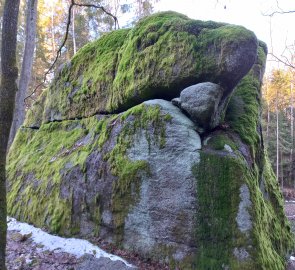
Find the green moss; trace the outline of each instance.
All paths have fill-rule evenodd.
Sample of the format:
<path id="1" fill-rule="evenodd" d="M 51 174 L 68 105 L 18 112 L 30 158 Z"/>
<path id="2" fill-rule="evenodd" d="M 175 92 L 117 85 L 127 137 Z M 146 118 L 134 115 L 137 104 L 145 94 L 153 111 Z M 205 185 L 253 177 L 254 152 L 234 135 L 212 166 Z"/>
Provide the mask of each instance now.
<path id="1" fill-rule="evenodd" d="M 251 263 L 252 269 L 259 269 L 252 266 L 254 264 L 248 260 L 239 262 L 234 256 L 233 251 L 235 247 L 246 247 L 251 245 L 247 236 L 239 231 L 236 221 L 240 199 L 239 195 L 241 186 L 244 181 L 244 167 L 238 159 L 227 156 L 207 153 L 202 151 L 200 154 L 201 162 L 193 167 L 193 172 L 197 180 L 197 192 L 198 202 L 196 232 L 196 237 L 198 240 L 198 247 L 197 256 L 195 260 L 196 269 L 222 269 L 222 267 L 229 267 L 229 269 L 251 269 L 244 266 Z M 235 265 L 239 265 L 239 267 L 232 268 Z M 249 248 L 248 253 L 252 252 Z"/>
<path id="2" fill-rule="evenodd" d="M 257 151 L 259 151 L 259 146 L 261 142 L 260 137 L 261 137 L 260 130 L 260 116 L 261 96 L 260 92 L 262 75 L 263 75 L 266 57 L 266 56 L 262 47 L 259 47 L 258 51 L 258 55 L 256 63 L 247 75 L 242 80 L 238 85 L 235 90 L 229 102 L 226 114 L 225 121 L 229 123 L 230 127 L 236 132 L 238 133 L 243 141 L 250 146 L 253 157 L 256 158 L 258 154 Z"/>
<path id="3" fill-rule="evenodd" d="M 70 198 L 61 198 L 60 194 L 61 170 L 71 163 L 72 167 L 79 166 L 82 168 L 86 158 L 82 153 L 86 150 L 87 146 L 78 147 L 77 143 L 84 135 L 83 128 L 79 127 L 78 122 L 66 121 L 62 123 L 51 123 L 46 125 L 42 125 L 39 130 L 23 129 L 18 131 L 15 141 L 11 147 L 8 162 L 8 178 L 10 181 L 10 190 L 8 196 L 8 204 L 9 214 L 41 227 L 45 224 L 55 233 L 65 234 L 70 230 L 71 224 L 71 211 L 72 207 Z"/>
<path id="4" fill-rule="evenodd" d="M 141 173 L 149 173 L 147 161 L 131 161 L 127 156 L 127 150 L 133 145 L 136 132 L 145 132 L 149 142 L 164 148 L 165 142 L 165 124 L 171 120 L 171 116 L 161 113 L 160 106 L 148 106 L 141 104 L 122 114 L 102 117 L 92 117 L 84 119 L 49 123 L 43 124 L 39 130 L 25 129 L 20 129 L 9 152 L 8 169 L 9 188 L 8 201 L 9 214 L 23 220 L 41 227 L 45 225 L 53 232 L 66 235 L 78 234 L 80 230 L 79 219 L 73 215 L 80 211 L 86 211 L 95 225 L 95 232 L 98 236 L 101 220 L 102 207 L 99 193 L 88 205 L 83 199 L 80 203 L 80 209 L 73 209 L 74 192 L 70 182 L 68 194 L 61 193 L 63 183 L 68 172 L 76 168 L 84 178 L 87 171 L 87 158 L 95 151 L 99 151 L 110 168 L 113 175 L 118 178 L 113 183 L 112 201 L 110 202 L 114 217 L 114 227 L 117 234 L 119 243 L 124 227 L 124 221 L 129 209 L 136 201 L 138 197 Z M 120 127 L 121 131 L 117 136 L 114 146 L 109 150 L 108 142 L 112 139 L 113 126 Z M 101 164 L 101 171 L 106 168 Z M 86 135 L 89 139 L 84 142 Z"/>
<path id="5" fill-rule="evenodd" d="M 170 99 L 178 95 L 182 89 L 188 86 L 205 80 L 215 82 L 230 88 L 231 83 L 235 84 L 243 74 L 237 77 L 223 72 L 227 54 L 226 49 L 234 51 L 238 44 L 246 39 L 256 41 L 254 34 L 242 27 L 228 25 L 211 22 L 206 22 L 191 20 L 180 14 L 173 12 L 163 12 L 144 18 L 132 30 L 124 29 L 107 34 L 98 40 L 83 47 L 61 71 L 57 76 L 50 88 L 44 111 L 44 122 L 49 122 L 53 115 L 60 119 L 72 119 L 89 116 L 103 112 L 118 112 L 126 110 L 148 99 L 157 98 Z M 222 50 L 222 57 L 217 57 Z"/>
<path id="6" fill-rule="evenodd" d="M 198 208 L 197 213 L 196 236 L 198 240 L 198 248 L 197 255 L 194 259 L 195 269 L 220 269 L 227 266 L 231 269 L 268 269 L 281 270 L 285 269 L 285 257 L 288 251 L 295 245 L 289 224 L 284 214 L 282 195 L 280 194 L 279 187 L 267 161 L 263 169 L 263 178 L 265 189 L 264 193 L 261 191 L 259 182 L 260 176 L 258 171 L 249 169 L 243 160 L 239 157 L 234 158 L 227 156 L 201 151 L 201 161 L 193 167 L 193 173 L 196 175 L 197 183 Z M 239 196 L 241 184 L 246 184 L 250 190 L 251 208 L 247 209 L 251 212 L 252 230 L 247 233 L 242 233 L 237 226 L 236 219 L 240 200 Z M 233 253 L 234 248 L 244 247 L 250 255 L 252 259 L 238 260 Z"/>
<path id="7" fill-rule="evenodd" d="M 254 206 L 252 210 L 255 217 L 254 236 L 255 235 L 258 254 L 257 258 L 259 265 L 262 265 L 261 269 L 285 269 L 286 257 L 294 246 L 294 238 L 291 232 L 289 223 L 284 213 L 283 204 L 283 198 L 278 184 L 271 168 L 271 166 L 267 158 L 265 158 L 265 163 L 263 169 L 262 179 L 259 179 L 258 173 L 249 175 L 249 181 L 248 182 L 251 189 L 251 196 Z M 261 180 L 266 189 L 263 193 L 259 187 Z"/>
<path id="8" fill-rule="evenodd" d="M 62 111 L 62 119 L 65 113 L 67 120 L 81 116 L 90 116 L 97 112 L 102 112 L 106 111 L 105 104 L 111 96 L 111 83 L 115 77 L 118 54 L 120 47 L 123 43 L 129 31 L 128 29 L 121 29 L 104 35 L 96 41 L 88 44 L 78 51 L 70 63 L 66 64 L 58 74 L 49 89 L 49 93 L 45 107 L 50 107 L 52 111 Z M 44 121 L 46 122 L 50 119 L 51 115 L 47 115 L 45 110 Z M 87 106 L 81 104 L 83 104 L 90 104 Z"/>
<path id="9" fill-rule="evenodd" d="M 230 124 L 231 128 L 239 134 L 244 142 L 250 145 L 254 149 L 258 146 L 259 140 L 259 135 L 257 130 L 258 126 L 259 106 L 260 106 L 259 99 L 259 94 L 256 89 L 259 88 L 259 82 L 254 80 L 251 75 L 247 75 L 238 86 L 235 91 L 234 95 L 231 99 L 227 110 L 226 119 Z"/>
<path id="10" fill-rule="evenodd" d="M 230 139 L 228 135 L 224 133 L 216 133 L 218 134 L 214 134 L 211 138 L 211 134 L 207 141 L 207 145 L 211 148 L 215 150 L 224 150 L 226 145 L 230 146 L 233 151 L 237 150 L 237 146 L 235 144 L 232 139 Z"/>
<path id="11" fill-rule="evenodd" d="M 257 57 L 256 64 L 263 69 L 264 69 L 266 61 L 267 54 L 268 50 L 267 51 L 267 46 L 264 42 L 260 41 L 259 42 L 258 53 Z"/>

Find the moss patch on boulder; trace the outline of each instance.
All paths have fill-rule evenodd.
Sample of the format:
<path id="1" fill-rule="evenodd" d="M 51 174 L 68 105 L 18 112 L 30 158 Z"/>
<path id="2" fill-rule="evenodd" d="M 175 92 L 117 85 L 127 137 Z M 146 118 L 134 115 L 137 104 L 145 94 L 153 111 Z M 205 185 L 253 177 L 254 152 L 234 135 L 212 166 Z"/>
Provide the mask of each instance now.
<path id="1" fill-rule="evenodd" d="M 228 122 L 231 128 L 238 133 L 242 140 L 250 146 L 252 151 L 253 156 L 261 155 L 256 151 L 259 151 L 262 137 L 261 130 L 260 116 L 261 112 L 261 93 L 260 91 L 262 83 L 262 79 L 264 72 L 267 50 L 266 52 L 262 42 L 260 42 L 256 63 L 245 77 L 241 81 L 236 88 L 229 102 L 225 117 L 225 121 Z"/>
<path id="2" fill-rule="evenodd" d="M 45 105 L 46 97 L 47 97 L 48 89 L 45 89 L 38 98 L 33 104 L 31 108 L 27 111 L 23 125 L 25 127 L 34 128 L 38 128 L 41 126 L 43 119 L 43 113 Z"/>
<path id="3" fill-rule="evenodd" d="M 80 50 L 69 63 L 65 64 L 50 87 L 44 110 L 43 121 L 47 122 L 55 120 L 70 119 L 86 117 L 99 113 L 111 113 L 123 111 L 146 100 L 154 98 L 170 99 L 179 95 L 180 91 L 190 85 L 205 81 L 211 81 L 219 84 L 224 87 L 227 91 L 231 91 L 241 78 L 249 71 L 255 60 L 257 49 L 257 39 L 252 32 L 242 27 L 212 22 L 207 22 L 192 20 L 183 15 L 173 12 L 163 12 L 148 17 L 142 20 L 132 29 L 123 29 L 106 34 L 96 41 L 87 45 Z"/>
<path id="4" fill-rule="evenodd" d="M 240 187 L 246 182 L 245 175 L 245 165 L 241 162 L 239 158 L 235 158 L 217 152 L 213 153 L 201 151 L 201 162 L 193 167 L 193 171 L 196 177 L 198 202 L 196 232 L 198 241 L 198 248 L 197 255 L 195 259 L 195 269 L 220 269 L 224 268 L 235 269 L 258 269 L 253 261 L 253 244 L 249 236 L 249 232 L 244 232 L 240 231 L 236 220 L 239 209 L 240 197 Z M 246 255 L 243 259 L 236 258 L 234 252 L 235 249 L 243 248 Z"/>
<path id="5" fill-rule="evenodd" d="M 105 175 L 109 172 L 113 175 L 111 195 L 111 209 L 114 222 L 113 226 L 120 240 L 124 224 L 124 220 L 130 206 L 136 201 L 136 192 L 131 192 L 137 185 L 139 171 L 148 173 L 148 164 L 142 160 L 133 162 L 127 157 L 126 152 L 133 142 L 133 136 L 138 129 L 143 130 L 152 127 L 153 134 L 147 133 L 149 140 L 163 148 L 165 144 L 165 123 L 171 119 L 168 114 L 162 114 L 159 106 L 148 106 L 141 104 L 122 114 L 110 116 L 91 117 L 80 120 L 70 120 L 43 124 L 39 130 L 26 128 L 20 129 L 10 150 L 8 162 L 8 210 L 9 214 L 19 219 L 36 225 L 40 227 L 47 226 L 50 231 L 65 235 L 72 235 L 80 232 L 80 225 L 72 218 L 77 212 L 75 200 L 77 196 L 70 184 L 69 190 L 64 192 L 63 182 L 67 182 L 67 175 L 74 170 L 82 183 L 87 181 L 86 173 L 89 156 L 96 151 L 101 152 L 100 174 Z M 103 208 L 100 201 L 101 193 L 88 203 L 81 197 L 78 205 L 82 212 L 87 208 L 91 219 L 96 227 L 96 233 L 98 233 L 101 220 L 101 212 Z"/>
<path id="6" fill-rule="evenodd" d="M 262 180 L 257 167 L 251 169 L 242 155 L 235 151 L 235 156 L 219 151 L 208 148 L 201 152 L 201 162 L 193 167 L 197 182 L 198 205 L 196 231 L 199 246 L 193 264 L 196 269 L 220 269 L 225 266 L 231 269 L 268 269 L 285 270 L 286 256 L 294 246 L 294 240 L 289 223 L 284 213 L 282 196 L 277 182 L 267 159 L 264 160 Z M 248 189 L 250 194 L 250 203 L 245 209 L 248 213 L 248 223 L 239 216 L 240 207 L 242 203 L 241 188 Z"/>
<path id="7" fill-rule="evenodd" d="M 284 214 L 283 203 L 283 198 L 277 181 L 274 175 L 268 159 L 266 157 L 264 164 L 262 178 L 258 171 L 247 172 L 248 185 L 251 192 L 251 199 L 253 206 L 251 210 L 254 218 L 253 234 L 255 241 L 255 245 L 257 253 L 256 258 L 259 267 L 254 269 L 270 269 L 283 270 L 285 269 L 286 257 L 294 247 L 294 237 L 291 231 L 289 222 Z"/>

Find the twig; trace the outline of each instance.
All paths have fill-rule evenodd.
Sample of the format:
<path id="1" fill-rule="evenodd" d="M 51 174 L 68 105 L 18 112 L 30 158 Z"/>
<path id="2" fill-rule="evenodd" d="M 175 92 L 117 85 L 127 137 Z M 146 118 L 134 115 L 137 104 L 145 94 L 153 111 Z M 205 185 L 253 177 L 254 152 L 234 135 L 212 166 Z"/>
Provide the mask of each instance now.
<path id="1" fill-rule="evenodd" d="M 288 61 L 287 62 L 278 57 L 272 53 L 269 53 L 269 55 L 270 55 L 276 59 L 278 61 L 289 67 L 292 67 L 290 68 L 295 69 L 295 66 Z"/>
<path id="2" fill-rule="evenodd" d="M 275 11 L 269 14 L 262 14 L 263 16 L 267 16 L 271 17 L 277 14 L 288 14 L 295 13 L 295 10 L 286 11 L 280 10 L 282 11 Z"/>
<path id="3" fill-rule="evenodd" d="M 92 4 L 84 4 L 76 3 L 75 0 L 71 0 L 71 3 L 68 10 L 68 16 L 67 20 L 66 31 L 63 41 L 58 50 L 56 54 L 56 56 L 53 62 L 49 68 L 44 75 L 43 81 L 35 87 L 31 94 L 27 96 L 24 100 L 25 104 L 27 105 L 26 101 L 28 98 L 32 98 L 32 96 L 37 90 L 40 86 L 44 85 L 45 82 L 48 74 L 52 71 L 57 61 L 61 55 L 62 54 L 62 50 L 64 47 L 68 38 L 70 25 L 71 25 L 72 15 L 72 9 L 74 6 L 85 7 L 100 9 L 106 14 L 114 19 L 115 25 L 115 29 L 119 28 L 119 25 L 117 17 L 113 15 L 109 12 L 102 6 L 100 6 Z"/>

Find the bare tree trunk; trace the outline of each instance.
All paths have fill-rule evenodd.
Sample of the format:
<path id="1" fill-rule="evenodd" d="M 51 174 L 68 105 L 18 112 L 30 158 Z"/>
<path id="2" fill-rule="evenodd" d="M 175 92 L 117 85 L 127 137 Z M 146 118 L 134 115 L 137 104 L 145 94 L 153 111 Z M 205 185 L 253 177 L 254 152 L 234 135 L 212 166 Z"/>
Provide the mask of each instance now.
<path id="1" fill-rule="evenodd" d="M 2 34 L 1 62 L 2 68 L 0 94 L 0 268 L 1 270 L 5 269 L 5 260 L 6 232 L 7 228 L 6 221 L 7 212 L 6 205 L 6 173 L 5 169 L 6 163 L 6 155 L 10 129 L 13 117 L 13 112 L 15 100 L 15 95 L 17 90 L 17 86 L 16 82 L 18 74 L 16 63 L 16 53 L 17 31 L 17 26 L 19 6 L 20 0 L 6 0 L 4 8 Z"/>
<path id="2" fill-rule="evenodd" d="M 52 54 L 53 58 L 55 57 L 56 53 L 55 42 L 54 27 L 54 8 L 52 4 L 51 9 L 52 7 L 51 12 L 51 31 L 52 47 Z"/>
<path id="3" fill-rule="evenodd" d="M 295 181 L 293 171 L 294 167 L 293 163 L 294 147 L 294 98 L 293 83 L 293 79 L 292 77 L 291 86 L 291 98 L 290 102 L 291 108 L 290 112 L 291 116 L 290 118 L 291 122 L 291 143 L 290 160 L 290 178 L 292 182 L 293 180 L 294 189 L 295 187 Z"/>
<path id="4" fill-rule="evenodd" d="M 267 102 L 267 146 L 269 142 L 269 130 L 270 116 L 269 104 Z"/>
<path id="5" fill-rule="evenodd" d="M 26 26 L 26 36 L 24 54 L 22 66 L 19 83 L 19 90 L 16 95 L 14 115 L 13 121 L 10 133 L 9 146 L 12 142 L 19 127 L 23 124 L 25 116 L 25 105 L 24 100 L 27 95 L 28 88 L 31 78 L 35 46 L 36 30 L 37 10 L 37 6 L 38 0 L 27 0 Z"/>
<path id="6" fill-rule="evenodd" d="M 280 175 L 281 183 L 281 188 L 283 191 L 284 185 L 284 174 L 283 159 L 283 155 L 282 151 L 283 153 L 282 149 L 279 154 L 280 156 L 280 169 L 281 177 Z"/>
<path id="7" fill-rule="evenodd" d="M 276 104 L 275 102 L 276 110 L 276 173 L 277 181 L 279 181 L 279 124 L 278 103 L 278 91 L 276 88 Z"/>
<path id="8" fill-rule="evenodd" d="M 73 6 L 72 13 L 72 30 L 73 46 L 74 53 L 75 55 L 77 50 L 76 46 L 76 42 L 75 29 L 75 9 Z"/>
<path id="9" fill-rule="evenodd" d="M 269 102 L 267 99 L 267 119 L 266 134 L 266 145 L 268 145 L 269 141 L 269 129 L 270 117 Z M 266 81 L 266 94 L 268 94 L 268 85 Z"/>

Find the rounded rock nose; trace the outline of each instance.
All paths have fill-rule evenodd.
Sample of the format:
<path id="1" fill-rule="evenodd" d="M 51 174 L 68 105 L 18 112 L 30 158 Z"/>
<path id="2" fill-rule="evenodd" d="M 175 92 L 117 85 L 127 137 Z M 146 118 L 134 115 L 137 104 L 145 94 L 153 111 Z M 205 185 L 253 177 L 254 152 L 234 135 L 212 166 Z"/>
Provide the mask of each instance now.
<path id="1" fill-rule="evenodd" d="M 231 89 L 235 87 L 237 83 L 246 75 L 256 61 L 258 46 L 258 41 L 254 33 L 242 27 L 231 26 L 227 26 L 227 28 L 231 28 L 232 34 L 228 36 L 226 34 L 221 42 L 220 52 L 219 59 L 219 68 L 221 77 L 223 77 L 222 86 L 226 89 Z"/>

